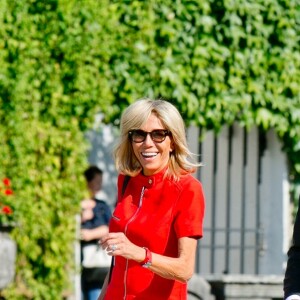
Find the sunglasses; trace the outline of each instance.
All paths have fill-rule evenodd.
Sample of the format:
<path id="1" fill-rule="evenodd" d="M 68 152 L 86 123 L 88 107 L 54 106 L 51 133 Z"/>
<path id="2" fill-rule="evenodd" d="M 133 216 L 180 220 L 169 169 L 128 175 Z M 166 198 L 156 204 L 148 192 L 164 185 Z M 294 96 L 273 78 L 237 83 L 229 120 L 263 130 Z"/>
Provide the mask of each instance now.
<path id="1" fill-rule="evenodd" d="M 128 132 L 129 139 L 134 142 L 137 143 L 139 143 L 144 142 L 148 134 L 149 134 L 153 142 L 159 143 L 163 142 L 166 138 L 166 137 L 171 135 L 171 132 L 168 130 L 159 129 L 149 132 L 144 131 L 142 130 L 132 130 Z"/>

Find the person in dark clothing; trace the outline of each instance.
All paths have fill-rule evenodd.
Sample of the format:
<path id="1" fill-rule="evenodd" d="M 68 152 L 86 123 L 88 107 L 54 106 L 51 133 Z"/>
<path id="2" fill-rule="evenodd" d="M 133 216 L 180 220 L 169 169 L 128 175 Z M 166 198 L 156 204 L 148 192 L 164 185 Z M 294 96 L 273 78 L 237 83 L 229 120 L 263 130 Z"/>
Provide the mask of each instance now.
<path id="1" fill-rule="evenodd" d="M 83 260 L 84 247 L 91 245 L 97 245 L 99 239 L 108 233 L 108 225 L 111 215 L 111 211 L 106 202 L 101 199 L 102 180 L 103 172 L 96 166 L 91 166 L 85 170 L 84 174 L 89 192 L 90 198 L 81 201 L 81 230 L 80 234 L 81 238 L 82 260 L 82 269 L 81 278 L 82 296 L 83 300 L 93 300 L 97 299 L 100 293 L 106 274 L 109 271 L 98 267 L 84 267 Z"/>
<path id="2" fill-rule="evenodd" d="M 299 204 L 294 226 L 293 237 L 292 244 L 288 252 L 288 258 L 286 270 L 284 280 L 284 299 L 289 300 L 300 300 L 300 206 L 300 195 L 299 197 Z"/>

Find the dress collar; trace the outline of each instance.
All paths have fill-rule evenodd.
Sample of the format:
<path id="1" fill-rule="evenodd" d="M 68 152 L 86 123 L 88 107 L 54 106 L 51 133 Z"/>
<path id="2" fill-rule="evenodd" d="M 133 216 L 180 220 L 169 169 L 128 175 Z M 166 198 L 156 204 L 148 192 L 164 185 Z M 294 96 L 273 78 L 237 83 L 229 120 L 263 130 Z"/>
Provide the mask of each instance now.
<path id="1" fill-rule="evenodd" d="M 168 167 L 165 167 L 163 170 L 153 175 L 147 176 L 143 175 L 141 171 L 136 177 L 137 180 L 141 182 L 141 184 L 147 188 L 149 188 L 154 185 L 155 185 L 160 182 L 164 180 L 165 176 L 166 171 L 167 173 Z"/>

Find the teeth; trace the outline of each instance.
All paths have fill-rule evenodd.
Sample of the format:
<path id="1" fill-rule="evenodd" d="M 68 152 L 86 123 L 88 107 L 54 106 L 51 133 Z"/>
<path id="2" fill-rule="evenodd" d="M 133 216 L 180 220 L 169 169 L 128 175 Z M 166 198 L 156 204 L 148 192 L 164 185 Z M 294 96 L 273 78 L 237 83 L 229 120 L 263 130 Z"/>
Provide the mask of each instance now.
<path id="1" fill-rule="evenodd" d="M 157 154 L 158 153 L 153 153 L 147 152 L 149 153 L 142 153 L 143 156 L 148 157 L 156 156 Z"/>

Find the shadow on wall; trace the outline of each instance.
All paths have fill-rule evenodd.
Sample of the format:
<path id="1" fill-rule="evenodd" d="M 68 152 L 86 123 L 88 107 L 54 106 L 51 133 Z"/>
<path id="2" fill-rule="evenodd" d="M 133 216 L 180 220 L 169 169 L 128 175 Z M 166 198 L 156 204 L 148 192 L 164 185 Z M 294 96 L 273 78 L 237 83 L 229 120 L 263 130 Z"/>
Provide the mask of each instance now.
<path id="1" fill-rule="evenodd" d="M 109 205 L 114 206 L 116 198 L 116 191 L 117 173 L 115 167 L 112 153 L 114 148 L 115 142 L 118 136 L 118 129 L 110 125 L 101 125 L 96 129 L 92 130 L 87 133 L 87 138 L 90 142 L 91 146 L 88 159 L 89 163 L 96 165 L 103 170 L 103 190 L 107 197 L 107 199 L 102 200 L 106 200 Z"/>

